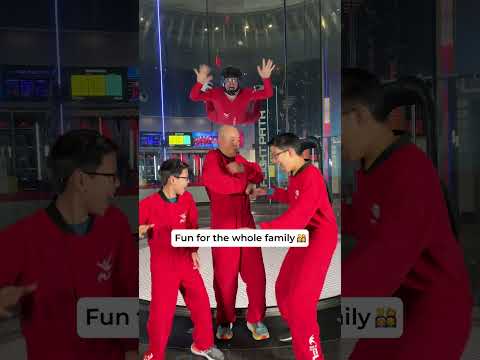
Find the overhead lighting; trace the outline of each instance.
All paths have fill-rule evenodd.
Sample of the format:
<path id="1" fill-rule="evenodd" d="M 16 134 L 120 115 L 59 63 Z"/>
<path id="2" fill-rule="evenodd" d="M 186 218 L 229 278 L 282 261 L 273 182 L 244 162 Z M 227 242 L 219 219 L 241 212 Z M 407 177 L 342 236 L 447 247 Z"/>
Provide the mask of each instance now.
<path id="1" fill-rule="evenodd" d="M 243 28 L 246 30 L 249 30 L 249 25 L 247 25 Z"/>
<path id="2" fill-rule="evenodd" d="M 321 24 L 323 29 L 326 29 L 326 23 L 324 18 L 323 17 L 322 15 L 321 20 Z"/>
<path id="3" fill-rule="evenodd" d="M 143 22 L 144 21 L 144 17 L 140 17 L 140 21 Z"/>
<path id="4" fill-rule="evenodd" d="M 204 28 L 204 32 L 207 32 L 208 30 L 208 28 Z"/>
<path id="5" fill-rule="evenodd" d="M 269 28 L 273 28 L 273 24 L 269 24 L 268 27 Z"/>
<path id="6" fill-rule="evenodd" d="M 239 40 L 238 43 L 239 46 L 242 46 L 243 45 L 243 41 Z"/>
<path id="7" fill-rule="evenodd" d="M 215 27 L 215 31 L 218 31 L 219 29 L 219 27 Z"/>

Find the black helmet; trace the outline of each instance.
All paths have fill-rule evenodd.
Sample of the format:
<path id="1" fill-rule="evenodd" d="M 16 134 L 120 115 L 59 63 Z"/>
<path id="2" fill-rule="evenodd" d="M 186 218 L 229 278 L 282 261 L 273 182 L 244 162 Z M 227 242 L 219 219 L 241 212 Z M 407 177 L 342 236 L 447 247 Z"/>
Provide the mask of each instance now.
<path id="1" fill-rule="evenodd" d="M 224 83 L 223 85 L 225 93 L 232 96 L 237 95 L 240 90 L 240 85 L 239 83 L 235 90 L 230 88 L 230 89 L 226 88 L 225 83 L 225 79 L 230 78 L 236 78 L 238 82 L 239 82 L 243 75 L 241 71 L 237 68 L 231 66 L 227 66 L 229 67 L 224 68 L 222 72 L 223 81 Z"/>
<path id="2" fill-rule="evenodd" d="M 227 78 L 236 78 L 240 80 L 243 76 L 242 71 L 241 73 L 240 69 L 231 66 L 227 66 L 229 67 L 224 68 L 222 72 L 222 76 L 224 79 Z"/>

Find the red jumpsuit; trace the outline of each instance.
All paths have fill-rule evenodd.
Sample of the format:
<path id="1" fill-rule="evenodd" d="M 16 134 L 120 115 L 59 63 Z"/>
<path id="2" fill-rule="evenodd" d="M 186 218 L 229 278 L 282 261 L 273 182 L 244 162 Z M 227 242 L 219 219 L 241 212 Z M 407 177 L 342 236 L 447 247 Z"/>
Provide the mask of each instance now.
<path id="1" fill-rule="evenodd" d="M 297 360 L 324 359 L 319 338 L 319 328 L 317 318 L 317 306 L 332 257 L 338 242 L 338 234 L 335 216 L 329 200 L 325 183 L 321 172 L 314 166 L 307 163 L 296 175 L 290 176 L 287 190 L 276 188 L 271 198 L 277 201 L 289 204 L 288 211 L 272 221 L 259 224 L 262 229 L 305 229 L 309 231 L 310 242 L 308 248 L 293 248 L 289 249 L 281 267 L 276 283 L 276 293 L 277 303 L 282 316 L 289 326 L 292 336 L 293 349 Z"/>
<path id="2" fill-rule="evenodd" d="M 149 235 L 149 244 L 151 255 L 150 263 L 152 288 L 149 318 L 147 328 L 149 336 L 149 349 L 144 358 L 151 360 L 163 360 L 175 313 L 178 291 L 180 290 L 191 315 L 194 326 L 193 341 L 197 350 L 206 350 L 213 346 L 213 331 L 211 311 L 209 300 L 202 277 L 198 270 L 193 269 L 192 251 L 196 251 L 196 248 L 175 248 L 171 246 L 171 230 L 176 229 L 193 229 L 198 228 L 198 215 L 195 203 L 190 193 L 186 192 L 177 198 L 177 203 L 170 203 L 161 191 L 147 197 L 140 202 L 139 211 L 139 224 L 155 224 Z"/>
<path id="3" fill-rule="evenodd" d="M 221 229 L 256 228 L 250 208 L 250 199 L 244 192 L 248 183 L 259 183 L 264 179 L 260 168 L 257 164 L 249 162 L 239 154 L 234 158 L 228 158 L 217 149 L 209 152 L 205 159 L 203 170 L 203 181 L 210 199 L 211 209 L 211 229 Z M 239 273 L 246 284 L 249 303 L 247 315 L 247 322 L 254 323 L 264 319 L 266 306 L 265 294 L 266 288 L 266 277 L 261 248 L 212 248 L 212 253 L 214 272 L 214 287 L 217 304 L 217 324 L 233 323 L 236 319 L 235 312 L 235 303 L 237 291 Z M 246 172 L 233 175 L 225 168 L 230 161 L 235 161 L 244 165 Z"/>
<path id="4" fill-rule="evenodd" d="M 421 150 L 404 140 L 400 140 L 387 150 L 368 171 L 359 171 L 357 175 L 357 189 L 352 198 L 352 206 L 344 205 L 342 209 L 343 228 L 345 233 L 350 234 L 356 239 L 357 245 L 347 257 L 342 265 L 342 295 L 352 297 L 399 297 L 403 300 L 405 311 L 403 335 L 397 339 L 365 339 L 358 342 L 350 359 L 389 359 L 393 360 L 408 359 L 460 359 L 471 328 L 472 297 L 462 250 L 451 229 L 446 205 L 437 173 L 431 162 Z"/>
<path id="5" fill-rule="evenodd" d="M 223 88 L 219 87 L 202 92 L 201 89 L 203 85 L 197 82 L 190 91 L 190 99 L 194 101 L 204 101 L 206 104 L 207 116 L 213 122 L 226 125 L 237 125 L 254 123 L 259 120 L 261 105 L 260 100 L 264 100 L 271 97 L 273 94 L 271 79 L 262 79 L 264 87 L 262 90 L 256 90 L 252 88 L 245 88 L 241 89 L 236 98 L 231 102 L 225 93 Z"/>
<path id="6" fill-rule="evenodd" d="M 47 209 L 43 209 L 0 232 L 0 287 L 11 286 L 24 286 L 37 283 L 37 288 L 32 294 L 22 298 L 22 311 L 21 324 L 27 347 L 28 360 L 124 360 L 125 351 L 138 351 L 138 339 L 82 339 L 77 334 L 77 300 L 86 297 L 138 297 L 138 250 L 126 217 L 116 208 L 110 207 L 104 216 L 94 217 L 89 230 L 85 235 L 79 236 L 71 232 L 53 203 Z"/>

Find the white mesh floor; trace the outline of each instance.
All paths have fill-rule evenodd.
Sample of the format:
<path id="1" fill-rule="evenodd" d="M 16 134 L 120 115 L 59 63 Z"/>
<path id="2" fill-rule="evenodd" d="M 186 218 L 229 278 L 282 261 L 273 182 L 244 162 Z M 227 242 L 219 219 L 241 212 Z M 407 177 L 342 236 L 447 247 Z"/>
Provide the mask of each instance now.
<path id="1" fill-rule="evenodd" d="M 266 303 L 267 307 L 277 307 L 276 303 L 274 287 L 282 262 L 288 248 L 262 248 L 266 272 Z M 338 296 L 341 294 L 341 246 L 339 240 L 331 263 L 320 299 Z M 139 291 L 140 299 L 150 301 L 151 297 L 150 256 L 150 251 L 144 240 L 140 245 L 139 256 Z M 211 250 L 210 248 L 200 248 L 199 251 L 201 263 L 201 271 L 210 300 L 211 307 L 216 309 L 216 303 L 213 288 L 213 272 Z M 245 285 L 239 276 L 239 285 L 237 294 L 236 305 L 237 308 L 246 308 L 248 304 Z M 180 292 L 177 301 L 177 306 L 186 306 Z"/>

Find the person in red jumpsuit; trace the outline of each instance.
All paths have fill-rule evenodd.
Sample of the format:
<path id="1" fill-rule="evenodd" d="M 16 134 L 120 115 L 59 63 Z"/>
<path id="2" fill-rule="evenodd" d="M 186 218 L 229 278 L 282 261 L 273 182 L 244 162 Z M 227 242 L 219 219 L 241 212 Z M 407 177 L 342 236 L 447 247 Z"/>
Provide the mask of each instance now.
<path id="1" fill-rule="evenodd" d="M 180 290 L 191 315 L 194 326 L 193 336 L 192 353 L 206 358 L 210 360 L 220 360 L 224 358 L 223 353 L 214 346 L 212 318 L 209 300 L 199 269 L 199 263 L 198 248 L 176 248 L 171 246 L 171 230 L 176 229 L 198 229 L 198 212 L 192 196 L 186 189 L 188 185 L 188 165 L 177 159 L 171 159 L 165 161 L 161 166 L 161 178 L 163 186 L 160 191 L 147 197 L 140 202 L 139 211 L 139 233 L 142 237 L 148 234 L 151 257 L 150 263 L 152 290 L 149 319 L 147 327 L 149 336 L 149 349 L 144 355 L 144 360 L 163 360 L 175 313 L 178 291 Z"/>
<path id="2" fill-rule="evenodd" d="M 277 303 L 282 316 L 290 328 L 295 359 L 299 360 L 324 359 L 320 341 L 320 331 L 317 319 L 317 306 L 332 257 L 338 242 L 338 234 L 336 218 L 330 202 L 325 182 L 319 169 L 303 158 L 304 144 L 295 134 L 285 133 L 276 136 L 269 142 L 273 163 L 279 164 L 282 170 L 289 174 L 288 189 L 276 188 L 267 190 L 260 188 L 253 190 L 252 196 L 268 195 L 271 199 L 288 205 L 287 211 L 272 221 L 260 223 L 258 229 L 307 229 L 309 233 L 309 246 L 305 248 L 293 248 L 289 249 L 281 267 L 275 286 Z"/>
<path id="3" fill-rule="evenodd" d="M 206 65 L 200 65 L 199 69 L 194 69 L 197 78 L 197 82 L 190 91 L 190 99 L 193 101 L 204 101 L 206 105 L 207 115 L 211 121 L 219 124 L 232 125 L 250 124 L 258 121 L 260 117 L 261 100 L 269 99 L 273 94 L 271 79 L 271 74 L 275 67 L 272 61 L 263 59 L 261 67 L 257 65 L 257 70 L 263 82 L 263 89 L 259 90 L 250 87 L 244 88 L 240 88 L 240 81 L 242 77 L 242 73 L 239 69 L 232 67 L 225 68 L 222 73 L 223 81 L 223 87 L 219 87 L 211 89 L 206 86 L 214 78 L 210 73 L 210 68 Z"/>
<path id="4" fill-rule="evenodd" d="M 239 143 L 239 134 L 237 129 L 231 126 L 223 126 L 219 131 L 218 143 L 219 148 L 208 153 L 205 159 L 203 169 L 203 182 L 205 186 L 210 200 L 211 210 L 211 229 L 225 229 L 256 228 L 251 212 L 249 195 L 255 184 L 259 184 L 263 179 L 262 171 L 257 164 L 249 162 L 238 153 Z M 266 305 L 265 293 L 266 289 L 266 277 L 261 248 L 212 248 L 214 276 L 214 288 L 217 305 L 217 339 L 230 340 L 233 336 L 232 326 L 236 319 L 235 305 L 238 283 L 238 273 L 246 284 L 248 300 L 247 326 L 255 340 L 269 339 L 269 332 L 263 321 L 265 315 Z"/>
<path id="5" fill-rule="evenodd" d="M 78 337 L 77 328 L 77 302 L 84 297 L 138 297 L 138 249 L 126 216 L 110 203 L 119 184 L 117 172 L 117 146 L 94 130 L 73 130 L 61 136 L 52 147 L 48 160 L 50 177 L 58 194 L 48 207 L 37 211 L 0 232 L 0 316 L 8 316 L 16 303 L 21 302 L 21 327 L 26 343 L 28 360 L 130 360 L 137 359 L 138 339 L 87 339 Z"/>
<path id="6" fill-rule="evenodd" d="M 469 336 L 472 316 L 472 296 L 463 252 L 452 230 L 445 199 L 437 171 L 425 153 L 404 136 L 396 136 L 386 120 L 394 105 L 402 105 L 402 97 L 427 106 L 428 92 L 420 81 L 402 81 L 382 86 L 374 75 L 359 69 L 344 69 L 342 75 L 342 154 L 347 160 L 360 162 L 361 166 L 356 175 L 356 188 L 349 201 L 342 204 L 342 217 L 343 231 L 355 238 L 356 244 L 342 264 L 342 297 L 399 297 L 404 303 L 404 329 L 400 338 L 388 339 L 360 339 L 349 359 L 389 359 L 393 360 L 422 359 L 460 359 Z"/>

